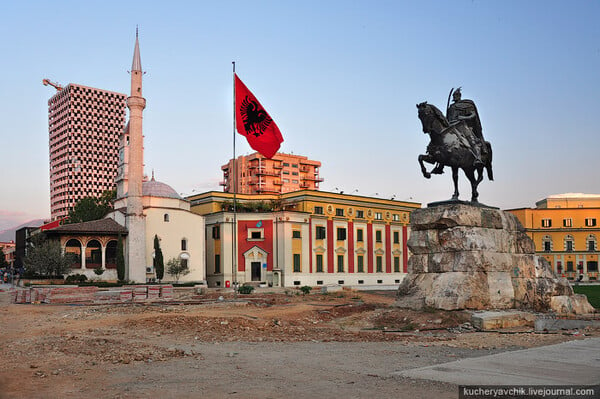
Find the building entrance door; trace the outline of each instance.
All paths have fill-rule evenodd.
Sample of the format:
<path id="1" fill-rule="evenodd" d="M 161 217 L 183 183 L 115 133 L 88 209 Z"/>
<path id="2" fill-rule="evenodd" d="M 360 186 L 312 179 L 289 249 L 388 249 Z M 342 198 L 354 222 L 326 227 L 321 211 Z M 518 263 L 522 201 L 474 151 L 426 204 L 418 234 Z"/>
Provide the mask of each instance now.
<path id="1" fill-rule="evenodd" d="M 261 262 L 251 262 L 251 280 L 254 281 L 261 281 Z"/>

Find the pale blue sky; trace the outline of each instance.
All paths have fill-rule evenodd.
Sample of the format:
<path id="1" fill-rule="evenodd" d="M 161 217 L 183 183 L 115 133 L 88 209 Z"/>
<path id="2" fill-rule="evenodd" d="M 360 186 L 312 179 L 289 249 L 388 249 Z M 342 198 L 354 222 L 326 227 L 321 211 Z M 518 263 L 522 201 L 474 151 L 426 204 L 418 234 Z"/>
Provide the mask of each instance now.
<path id="1" fill-rule="evenodd" d="M 529 207 L 544 196 L 566 192 L 600 193 L 600 132 L 596 125 L 600 109 L 600 2 L 594 1 L 179 1 L 106 1 L 3 1 L 0 6 L 1 93 L 0 97 L 2 181 L 0 196 L 0 230 L 29 219 L 49 216 L 47 99 L 55 92 L 41 83 L 44 77 L 65 85 L 70 82 L 127 93 L 136 23 L 139 27 L 146 105 L 144 120 L 146 172 L 186 194 L 220 189 L 221 167 L 232 155 L 232 84 L 231 61 L 236 61 L 238 74 L 275 119 L 285 139 L 281 149 L 321 161 L 322 190 L 339 189 L 364 195 L 428 202 L 446 199 L 453 193 L 450 173 L 427 180 L 421 176 L 416 157 L 424 152 L 429 138 L 422 133 L 414 104 L 426 100 L 444 110 L 449 89 L 462 85 L 464 98 L 473 99 L 478 106 L 485 136 L 493 145 L 495 181 L 480 184 L 480 201 L 503 208 Z M 251 152 L 249 146 L 238 136 L 237 155 Z M 461 174 L 461 198 L 468 199 L 471 193 Z"/>

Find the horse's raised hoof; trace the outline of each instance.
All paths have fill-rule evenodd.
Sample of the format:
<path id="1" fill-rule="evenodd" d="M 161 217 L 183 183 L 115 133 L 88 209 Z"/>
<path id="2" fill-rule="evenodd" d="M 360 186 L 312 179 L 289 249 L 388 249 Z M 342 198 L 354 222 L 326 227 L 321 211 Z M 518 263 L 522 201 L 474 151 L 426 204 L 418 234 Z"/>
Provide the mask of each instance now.
<path id="1" fill-rule="evenodd" d="M 429 179 L 430 177 L 431 179 L 431 174 L 428 172 L 424 172 L 423 174 L 425 178 Z"/>

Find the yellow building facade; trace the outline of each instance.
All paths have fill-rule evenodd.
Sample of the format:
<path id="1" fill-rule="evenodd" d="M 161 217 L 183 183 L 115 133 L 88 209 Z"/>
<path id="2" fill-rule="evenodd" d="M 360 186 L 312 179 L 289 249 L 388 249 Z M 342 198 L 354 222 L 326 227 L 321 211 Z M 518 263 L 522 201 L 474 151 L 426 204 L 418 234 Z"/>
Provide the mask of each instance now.
<path id="1" fill-rule="evenodd" d="M 526 208 L 508 210 L 518 218 L 535 244 L 537 254 L 549 261 L 554 271 L 560 276 L 564 276 L 572 280 L 594 281 L 598 280 L 598 238 L 600 238 L 600 195 L 570 193 L 554 195 L 538 201 L 534 209 Z"/>
<path id="2" fill-rule="evenodd" d="M 227 287 L 236 282 L 288 287 L 309 285 L 378 286 L 399 284 L 406 273 L 408 252 L 406 244 L 411 211 L 421 208 L 419 203 L 398 201 L 310 190 L 303 190 L 277 195 L 259 195 L 237 194 L 236 199 L 236 213 L 233 212 L 233 193 L 210 192 L 188 197 L 192 211 L 205 217 L 206 233 L 206 279 L 210 287 Z"/>

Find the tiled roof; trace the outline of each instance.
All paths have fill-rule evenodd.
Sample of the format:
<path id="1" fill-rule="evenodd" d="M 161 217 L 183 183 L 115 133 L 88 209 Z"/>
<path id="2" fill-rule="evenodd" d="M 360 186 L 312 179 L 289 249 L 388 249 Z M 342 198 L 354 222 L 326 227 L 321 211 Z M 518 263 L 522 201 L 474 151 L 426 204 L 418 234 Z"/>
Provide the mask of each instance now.
<path id="1" fill-rule="evenodd" d="M 127 228 L 121 225 L 112 219 L 108 218 L 98 220 L 79 223 L 63 225 L 46 231 L 46 234 L 56 234 L 75 233 L 84 234 L 88 233 L 97 234 L 119 234 L 117 233 L 127 234 L 128 232 Z"/>

